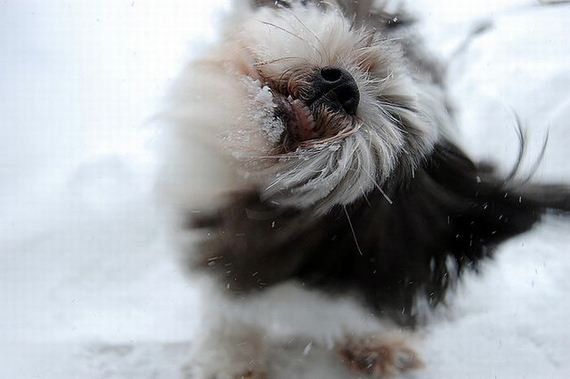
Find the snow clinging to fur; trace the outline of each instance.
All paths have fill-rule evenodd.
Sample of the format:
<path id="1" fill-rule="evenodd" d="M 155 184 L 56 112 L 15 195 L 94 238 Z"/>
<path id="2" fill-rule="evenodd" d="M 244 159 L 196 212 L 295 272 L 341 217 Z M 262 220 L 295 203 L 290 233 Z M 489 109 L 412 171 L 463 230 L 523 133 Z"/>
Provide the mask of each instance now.
<path id="1" fill-rule="evenodd" d="M 268 141 L 273 144 L 278 143 L 285 129 L 285 127 L 282 121 L 274 115 L 274 109 L 276 108 L 270 88 L 266 85 L 262 86 L 258 80 L 254 80 L 250 78 L 244 78 L 244 83 L 248 88 L 249 96 L 251 100 L 250 108 L 248 114 L 251 121 L 258 125 L 261 125 L 261 129 Z"/>

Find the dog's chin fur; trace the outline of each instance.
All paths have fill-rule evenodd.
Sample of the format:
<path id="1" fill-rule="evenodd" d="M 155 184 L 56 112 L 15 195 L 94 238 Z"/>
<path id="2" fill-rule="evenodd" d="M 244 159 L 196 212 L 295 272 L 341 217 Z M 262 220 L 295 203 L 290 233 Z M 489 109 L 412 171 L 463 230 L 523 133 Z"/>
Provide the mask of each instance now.
<path id="1" fill-rule="evenodd" d="M 501 241 L 530 229 L 547 209 L 570 211 L 570 192 L 566 186 L 526 184 L 500 178 L 489 166 L 474 164 L 454 142 L 452 123 L 441 82 L 442 72 L 411 35 L 402 19 L 370 6 L 371 1 L 329 3 L 256 1 L 254 7 L 243 7 L 228 24 L 220 43 L 181 72 L 162 118 L 169 124 L 164 133 L 164 162 L 160 183 L 164 196 L 185 219 L 177 228 L 198 231 L 198 241 L 193 242 L 190 266 L 216 283 L 212 288 L 221 288 L 224 295 L 210 297 L 207 333 L 198 345 L 198 378 L 263 377 L 264 364 L 259 312 L 279 313 L 293 321 L 284 329 L 334 340 L 351 366 L 376 376 L 399 371 L 388 362 L 375 363 L 374 371 L 365 371 L 355 353 L 385 348 L 394 356 L 408 349 L 399 344 L 343 342 L 343 333 L 364 335 L 386 329 L 376 320 L 365 328 L 361 319 L 339 313 L 332 328 L 330 305 L 338 301 L 359 314 L 390 317 L 401 324 L 413 325 L 418 319 L 418 304 L 434 306 L 443 301 L 447 290 L 465 268 L 475 268 Z M 315 102 L 306 107 L 307 100 L 313 97 L 311 80 L 325 66 L 341 67 L 354 78 L 361 96 L 354 116 Z M 312 315 L 295 316 L 289 307 L 328 310 L 308 327 L 301 325 Z M 235 341 L 250 341 L 250 349 L 236 353 Z M 325 289 L 330 295 L 316 295 L 307 288 Z M 305 296 L 290 296 L 289 285 Z M 405 368 L 417 367 L 417 361 L 411 358 Z M 277 303 L 290 304 L 295 298 L 299 303 L 278 307 Z M 317 324 L 329 328 L 319 334 Z"/>

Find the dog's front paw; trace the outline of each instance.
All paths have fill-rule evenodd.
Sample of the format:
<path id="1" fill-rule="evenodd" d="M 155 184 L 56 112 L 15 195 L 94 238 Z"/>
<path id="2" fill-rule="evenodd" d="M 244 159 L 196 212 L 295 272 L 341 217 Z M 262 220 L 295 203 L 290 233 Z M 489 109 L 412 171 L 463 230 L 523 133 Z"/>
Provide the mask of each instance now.
<path id="1" fill-rule="evenodd" d="M 359 339 L 351 339 L 339 346 L 337 351 L 347 366 L 352 370 L 370 375 L 375 378 L 384 378 L 401 373 L 420 368 L 424 365 L 414 350 L 407 346 L 404 342 L 397 340 L 387 340 L 380 337 L 370 337 Z"/>
<path id="2" fill-rule="evenodd" d="M 186 371 L 188 379 L 267 379 L 266 370 L 266 347 L 264 334 L 262 330 L 233 320 L 219 319 L 216 323 L 206 326 L 194 341 L 194 349 L 190 363 Z"/>

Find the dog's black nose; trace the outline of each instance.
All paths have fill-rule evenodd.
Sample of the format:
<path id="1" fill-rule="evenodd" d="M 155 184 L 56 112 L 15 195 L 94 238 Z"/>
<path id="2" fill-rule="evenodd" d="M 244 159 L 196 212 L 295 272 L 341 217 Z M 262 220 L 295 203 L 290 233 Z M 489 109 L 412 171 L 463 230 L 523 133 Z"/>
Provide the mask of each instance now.
<path id="1" fill-rule="evenodd" d="M 341 110 L 351 115 L 355 115 L 360 99 L 360 93 L 356 82 L 352 75 L 344 69 L 332 66 L 328 66 L 322 68 L 315 76 L 313 82 L 313 92 L 312 103 L 323 103 L 334 109 Z"/>

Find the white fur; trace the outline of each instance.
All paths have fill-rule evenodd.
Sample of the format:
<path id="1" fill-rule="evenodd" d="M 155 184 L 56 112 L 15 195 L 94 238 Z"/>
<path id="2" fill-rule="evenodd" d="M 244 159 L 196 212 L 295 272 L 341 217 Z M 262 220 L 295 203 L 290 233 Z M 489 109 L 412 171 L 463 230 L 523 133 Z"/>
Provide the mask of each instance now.
<path id="1" fill-rule="evenodd" d="M 266 372 L 269 363 L 266 359 L 267 352 L 271 346 L 302 343 L 307 350 L 313 347 L 328 350 L 335 355 L 335 349 L 347 339 L 352 337 L 380 335 L 389 339 L 411 338 L 386 321 L 381 321 L 353 296 L 337 296 L 327 295 L 321 292 L 304 288 L 302 284 L 297 282 L 289 282 L 273 287 L 259 294 L 245 298 L 236 298 L 225 296 L 211 279 L 205 277 L 200 280 L 203 298 L 200 318 L 203 322 L 195 339 L 193 359 L 190 364 L 196 379 L 214 378 L 218 379 L 235 378 L 247 371 Z"/>
<path id="2" fill-rule="evenodd" d="M 295 207 L 312 207 L 318 212 L 327 212 L 334 204 L 346 205 L 375 188 L 381 188 L 399 164 L 412 175 L 416 165 L 430 149 L 449 123 L 439 89 L 414 77 L 404 63 L 400 49 L 393 42 L 363 30 L 354 30 L 338 10 L 295 7 L 291 10 L 279 9 L 246 10 L 237 15 L 226 31 L 224 41 L 199 60 L 185 68 L 178 79 L 162 118 L 167 124 L 163 137 L 164 163 L 159 183 L 165 198 L 179 211 L 206 212 L 221 207 L 230 193 L 257 190 L 267 201 Z M 207 277 L 203 285 L 204 291 L 203 326 L 195 342 L 194 373 L 196 379 L 232 379 L 249 372 L 264 372 L 266 337 L 304 336 L 317 344 L 332 347 L 346 336 L 384 332 L 391 328 L 388 323 L 380 321 L 353 297 L 332 297 L 306 289 L 299 283 L 284 283 L 243 299 L 229 298 Z M 331 142 L 315 143 L 276 158 L 268 157 L 284 129 L 282 123 L 272 117 L 273 102 L 270 91 L 259 77 L 277 77 L 286 71 L 328 65 L 340 66 L 352 74 L 360 88 L 361 98 L 357 113 L 359 129 L 348 136 Z M 379 97 L 399 98 L 404 104 L 379 101 Z"/>
<path id="3" fill-rule="evenodd" d="M 167 197 L 181 207 L 193 209 L 219 205 L 225 195 L 234 191 L 255 189 L 267 200 L 294 207 L 313 207 L 323 214 L 336 204 L 345 205 L 386 182 L 398 164 L 412 176 L 416 165 L 429 151 L 448 121 L 441 101 L 442 95 L 436 87 L 415 79 L 406 66 L 397 45 L 365 30 L 351 29 L 350 22 L 334 8 L 324 11 L 315 7 L 295 7 L 291 10 L 264 9 L 242 13 L 226 32 L 226 40 L 204 57 L 188 66 L 181 74 L 163 118 L 169 123 L 164 139 L 165 159 L 162 181 Z M 260 103 L 259 93 L 265 89 L 258 76 L 275 77 L 298 68 L 323 67 L 329 65 L 339 66 L 350 72 L 359 86 L 361 98 L 357 113 L 359 131 L 337 141 L 312 144 L 275 158 L 270 156 L 281 126 L 271 118 L 268 107 L 271 102 L 266 93 Z M 379 101 L 378 97 L 399 97 L 406 104 L 398 104 Z M 374 66 L 368 71 L 359 67 L 367 61 Z M 399 114 L 400 120 L 394 119 L 393 114 Z"/>

